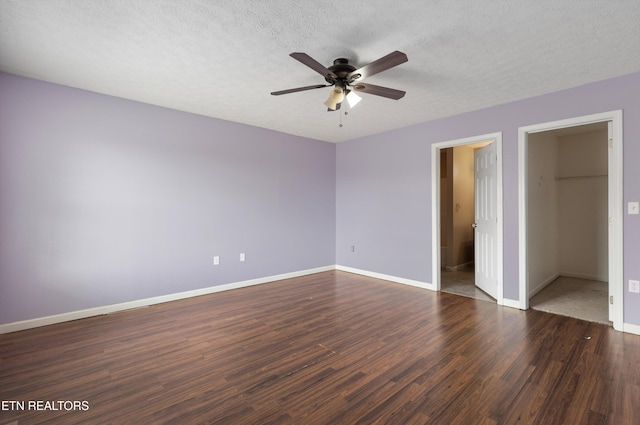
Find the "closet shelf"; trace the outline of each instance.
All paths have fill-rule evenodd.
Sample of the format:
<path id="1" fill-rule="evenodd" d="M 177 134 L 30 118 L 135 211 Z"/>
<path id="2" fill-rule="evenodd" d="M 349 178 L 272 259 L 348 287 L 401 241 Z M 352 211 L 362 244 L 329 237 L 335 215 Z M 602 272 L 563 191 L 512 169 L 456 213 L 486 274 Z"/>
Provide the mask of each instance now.
<path id="1" fill-rule="evenodd" d="M 593 175 L 573 176 L 565 176 L 555 177 L 555 180 L 563 180 L 582 179 L 586 179 L 597 178 L 608 177 L 608 175 L 606 174 L 602 174 L 600 175 Z"/>

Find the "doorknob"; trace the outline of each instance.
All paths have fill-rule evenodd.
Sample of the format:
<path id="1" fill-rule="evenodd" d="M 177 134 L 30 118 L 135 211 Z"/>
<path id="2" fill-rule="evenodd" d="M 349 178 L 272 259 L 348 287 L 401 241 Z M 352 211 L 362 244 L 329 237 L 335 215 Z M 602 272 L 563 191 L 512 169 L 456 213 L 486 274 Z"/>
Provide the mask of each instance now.
<path id="1" fill-rule="evenodd" d="M 478 224 L 477 223 L 473 223 L 471 226 L 473 227 L 471 228 L 475 228 L 474 229 L 478 227 Z"/>

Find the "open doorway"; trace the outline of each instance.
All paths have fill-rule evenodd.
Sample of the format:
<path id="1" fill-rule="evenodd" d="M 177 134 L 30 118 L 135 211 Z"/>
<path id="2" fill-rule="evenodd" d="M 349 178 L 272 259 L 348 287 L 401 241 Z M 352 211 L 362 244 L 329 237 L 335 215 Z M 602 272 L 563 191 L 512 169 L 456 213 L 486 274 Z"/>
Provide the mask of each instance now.
<path id="1" fill-rule="evenodd" d="M 528 146 L 528 256 L 530 308 L 601 323 L 608 324 L 608 122 L 590 124 L 552 130 L 530 134 Z"/>
<path id="2" fill-rule="evenodd" d="M 621 330 L 623 314 L 622 280 L 622 118 L 620 110 L 606 113 L 519 128 L 519 185 L 520 207 L 519 217 L 520 259 L 520 308 L 526 309 L 530 307 L 604 323 L 613 322 L 614 328 Z M 547 294 L 545 302 L 565 291 L 573 291 L 566 301 L 558 300 L 554 310 L 540 307 L 540 296 L 558 286 L 556 295 Z M 596 316 L 580 316 L 579 310 L 591 310 Z M 591 290 L 595 298 L 587 296 Z"/>
<path id="3" fill-rule="evenodd" d="M 440 150 L 440 173 L 441 259 L 441 291 L 474 298 L 494 301 L 492 297 L 477 286 L 476 275 L 476 254 L 475 250 L 476 240 L 475 224 L 476 220 L 476 189 L 475 156 L 476 150 L 489 145 L 490 141 L 481 142 L 444 148 Z"/>
<path id="4" fill-rule="evenodd" d="M 502 212 L 501 133 L 487 135 L 434 144 L 432 148 L 433 206 L 433 245 L 434 251 L 433 272 L 436 289 L 461 295 L 502 303 Z"/>

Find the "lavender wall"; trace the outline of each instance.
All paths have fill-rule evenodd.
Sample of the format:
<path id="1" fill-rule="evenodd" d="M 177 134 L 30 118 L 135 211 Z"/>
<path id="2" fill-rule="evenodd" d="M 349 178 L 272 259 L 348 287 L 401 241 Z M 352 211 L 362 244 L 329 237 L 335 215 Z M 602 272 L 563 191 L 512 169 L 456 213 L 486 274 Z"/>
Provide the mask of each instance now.
<path id="1" fill-rule="evenodd" d="M 431 283 L 431 144 L 496 132 L 503 132 L 504 256 L 504 298 L 517 300 L 519 296 L 518 277 L 518 127 L 614 110 L 623 109 L 624 153 L 624 210 L 626 214 L 626 202 L 640 200 L 640 104 L 640 72 L 625 76 L 550 94 L 421 124 L 343 143 L 337 146 L 336 254 L 337 264 Z M 624 271 L 625 323 L 640 325 L 640 294 L 628 293 L 628 279 L 640 279 L 640 215 L 624 215 Z M 351 253 L 350 246 L 355 244 L 356 250 Z"/>
<path id="2" fill-rule="evenodd" d="M 0 324 L 328 265 L 337 264 L 427 282 L 431 281 L 431 143 L 503 131 L 505 248 L 505 298 L 518 299 L 517 127 L 619 109 L 624 109 L 624 203 L 640 198 L 640 73 L 481 110 L 335 145 L 189 114 L 0 73 Z M 640 295 L 628 292 L 626 281 L 640 278 L 640 216 L 625 215 L 624 236 L 625 323 L 640 325 Z M 221 255 L 221 265 L 212 267 L 212 255 Z M 241 264 L 237 259 L 240 252 L 247 253 L 247 261 Z"/>
<path id="3" fill-rule="evenodd" d="M 335 264 L 335 145 L 167 109 L 0 73 L 0 324 Z M 214 254 L 222 257 L 220 266 L 211 265 Z M 239 252 L 246 252 L 246 262 L 239 262 Z"/>

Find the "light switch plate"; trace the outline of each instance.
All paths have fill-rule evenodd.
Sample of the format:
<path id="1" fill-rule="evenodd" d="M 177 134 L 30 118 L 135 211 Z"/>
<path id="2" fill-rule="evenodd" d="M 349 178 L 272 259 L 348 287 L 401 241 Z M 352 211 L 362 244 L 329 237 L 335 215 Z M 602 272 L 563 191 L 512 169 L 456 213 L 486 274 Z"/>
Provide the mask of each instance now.
<path id="1" fill-rule="evenodd" d="M 635 214 L 640 214 L 640 202 L 628 202 L 628 214 L 632 215 Z"/>

